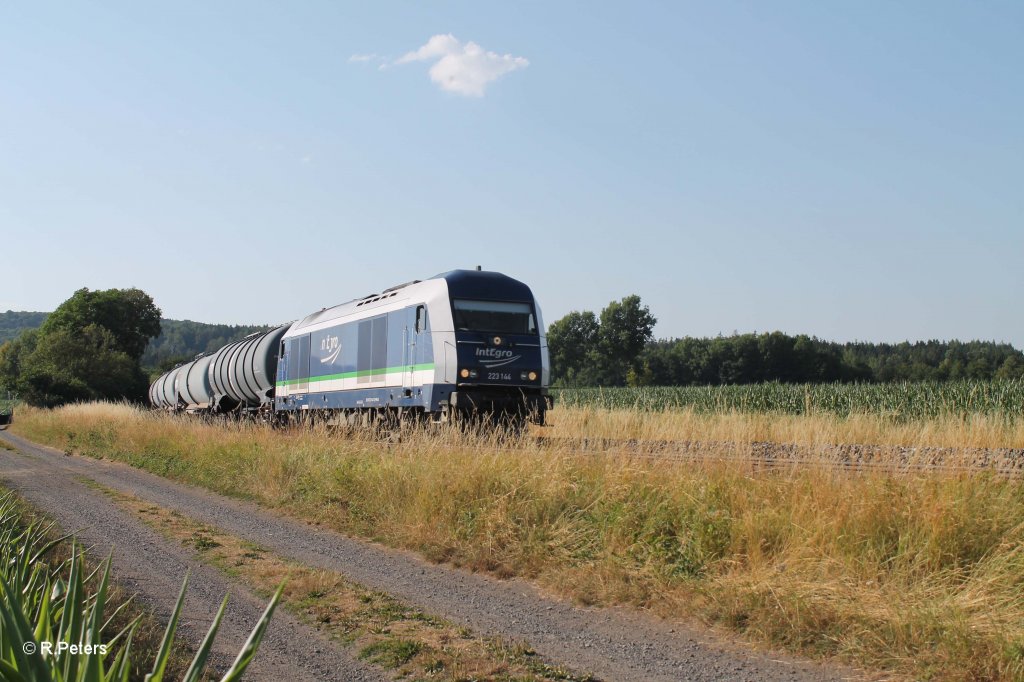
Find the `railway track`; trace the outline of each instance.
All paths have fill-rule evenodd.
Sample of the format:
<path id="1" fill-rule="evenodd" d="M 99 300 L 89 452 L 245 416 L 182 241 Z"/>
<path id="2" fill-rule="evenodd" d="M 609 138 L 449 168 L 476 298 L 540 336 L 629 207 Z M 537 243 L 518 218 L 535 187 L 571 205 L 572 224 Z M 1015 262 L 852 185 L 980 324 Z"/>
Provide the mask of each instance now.
<path id="1" fill-rule="evenodd" d="M 1010 478 L 1024 478 L 1024 448 L 994 448 L 845 444 L 823 444 L 809 445 L 763 441 L 752 442 L 552 436 L 520 432 L 522 426 L 507 425 L 508 431 L 479 423 L 467 432 L 454 431 L 452 446 L 484 452 L 521 451 L 526 446 L 565 455 L 587 456 L 613 455 L 654 460 L 698 463 L 711 462 L 749 466 L 752 472 L 812 467 L 851 472 L 877 471 L 898 474 L 927 473 L 991 473 Z M 405 440 L 409 434 L 399 422 L 371 421 L 359 426 L 310 421 L 300 421 L 284 428 L 327 428 L 345 438 L 364 439 L 369 442 Z M 413 429 L 425 429 L 426 438 L 434 437 L 426 423 L 414 422 Z"/>
<path id="2" fill-rule="evenodd" d="M 808 445 L 762 441 L 697 441 L 654 439 L 624 439 L 556 436 L 516 433 L 506 437 L 486 428 L 476 432 L 456 434 L 453 446 L 486 452 L 505 451 L 520 451 L 526 446 L 564 455 L 586 456 L 609 455 L 665 461 L 730 463 L 749 466 L 752 472 L 812 467 L 852 472 L 880 471 L 901 474 L 933 472 L 954 473 L 972 473 L 987 472 L 1006 477 L 1024 478 L 1024 448 L 988 448 L 847 444 L 828 444 Z M 368 442 L 401 441 L 407 437 L 404 429 L 374 427 L 325 426 L 347 438 L 364 439 Z"/>
<path id="3" fill-rule="evenodd" d="M 729 462 L 749 466 L 755 470 L 772 470 L 811 466 L 850 471 L 887 471 L 895 473 L 932 472 L 990 472 L 1009 477 L 1024 477 L 1024 448 L 1002 448 L 994 449 L 851 444 L 837 445 L 806 445 L 763 442 L 688 441 L 527 436 L 528 440 L 538 447 L 562 453 L 586 456 L 615 454 L 628 457 L 689 462 Z M 514 450 L 513 445 L 503 449 Z"/>
<path id="4" fill-rule="evenodd" d="M 554 436 L 531 434 L 516 434 L 505 437 L 484 429 L 476 434 L 458 434 L 452 446 L 486 452 L 514 452 L 529 448 L 565 455 L 586 456 L 610 455 L 661 461 L 730 463 L 749 466 L 752 472 L 812 467 L 852 472 L 880 471 L 901 474 L 933 472 L 954 473 L 993 473 L 1005 477 L 1024 478 L 1024 448 L 986 448 L 851 444 L 828 444 L 808 445 L 762 441 L 751 442 L 626 439 Z M 402 440 L 406 437 L 402 431 L 345 428 L 345 436 L 373 440 Z"/>

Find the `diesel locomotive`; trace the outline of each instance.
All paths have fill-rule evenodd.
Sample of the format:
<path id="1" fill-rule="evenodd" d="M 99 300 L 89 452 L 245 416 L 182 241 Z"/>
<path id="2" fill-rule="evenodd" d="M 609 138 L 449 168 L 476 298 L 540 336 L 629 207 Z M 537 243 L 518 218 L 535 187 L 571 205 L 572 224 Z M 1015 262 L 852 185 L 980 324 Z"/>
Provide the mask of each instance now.
<path id="1" fill-rule="evenodd" d="M 280 422 L 310 415 L 351 422 L 370 417 L 427 418 L 440 422 L 471 415 L 494 415 L 543 423 L 546 411 L 550 406 L 548 349 L 539 307 L 528 285 L 500 273 L 478 270 L 453 270 L 422 281 L 417 280 L 316 312 L 295 322 L 253 335 L 170 370 L 150 385 L 149 400 L 156 408 L 202 414 L 251 414 Z"/>

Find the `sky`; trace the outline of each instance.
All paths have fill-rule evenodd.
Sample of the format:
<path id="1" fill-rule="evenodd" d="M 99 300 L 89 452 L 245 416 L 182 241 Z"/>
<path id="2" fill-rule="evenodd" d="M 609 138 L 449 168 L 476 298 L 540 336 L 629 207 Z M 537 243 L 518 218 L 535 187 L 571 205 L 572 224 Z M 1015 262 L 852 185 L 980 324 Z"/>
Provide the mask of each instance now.
<path id="1" fill-rule="evenodd" d="M 477 264 L 529 283 L 549 323 L 572 310 L 599 310 L 610 301 L 637 293 L 658 320 L 657 338 L 781 330 L 833 340 L 891 341 L 958 338 L 1006 341 L 1024 349 L 1024 75 L 1024 3 L 1018 2 L 429 2 L 42 2 L 0 6 L 0 310 L 51 310 L 78 288 L 139 287 L 152 295 L 165 317 L 223 323 L 277 323 L 403 282 Z"/>

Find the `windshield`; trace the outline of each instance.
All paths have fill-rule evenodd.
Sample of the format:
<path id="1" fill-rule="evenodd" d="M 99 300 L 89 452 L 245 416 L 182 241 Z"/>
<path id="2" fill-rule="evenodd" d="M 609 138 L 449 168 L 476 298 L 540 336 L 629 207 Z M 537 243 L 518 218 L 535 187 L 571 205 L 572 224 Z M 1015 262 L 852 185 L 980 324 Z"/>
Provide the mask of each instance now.
<path id="1" fill-rule="evenodd" d="M 537 330 L 532 306 L 528 303 L 455 299 L 453 303 L 454 324 L 457 331 L 468 330 L 509 334 L 536 334 Z"/>

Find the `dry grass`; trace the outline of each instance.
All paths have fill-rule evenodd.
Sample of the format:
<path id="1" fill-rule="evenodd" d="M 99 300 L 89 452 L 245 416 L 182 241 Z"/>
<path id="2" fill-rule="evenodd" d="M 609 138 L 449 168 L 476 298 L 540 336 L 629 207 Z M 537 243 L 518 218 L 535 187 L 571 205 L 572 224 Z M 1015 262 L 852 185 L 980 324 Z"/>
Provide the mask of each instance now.
<path id="1" fill-rule="evenodd" d="M 856 414 L 846 418 L 828 414 L 799 415 L 729 412 L 716 414 L 701 413 L 691 409 L 654 411 L 614 410 L 591 407 L 559 407 L 551 413 L 550 426 L 542 431 L 546 435 L 571 438 L 630 438 L 644 440 L 698 441 L 705 442 L 763 442 L 790 443 L 809 446 L 854 444 L 965 448 L 1024 448 L 1024 419 L 1007 419 L 990 415 L 951 416 L 939 419 L 895 420 L 879 414 Z"/>
<path id="2" fill-rule="evenodd" d="M 1024 680 L 1024 482 L 987 474 L 847 475 L 814 468 L 755 475 L 744 465 L 709 461 L 685 464 L 608 454 L 581 455 L 526 442 L 517 445 L 444 431 L 409 432 L 398 444 L 313 430 L 278 432 L 247 424 L 211 424 L 144 413 L 125 406 L 85 405 L 48 412 L 24 409 L 14 428 L 24 436 L 87 455 L 108 457 L 324 523 L 338 529 L 418 551 L 430 558 L 506 576 L 519 575 L 587 603 L 637 605 L 673 618 L 695 616 L 733 629 L 756 641 L 919 678 L 974 680 Z M 555 412 L 552 433 L 570 426 L 598 436 L 604 428 L 616 437 L 684 438 L 683 433 L 699 434 L 701 440 L 792 436 L 841 438 L 860 443 L 892 433 L 877 425 L 802 426 L 747 417 L 677 426 L 670 436 L 644 426 L 666 417 L 593 412 L 577 415 Z M 951 438 L 960 427 L 974 446 L 985 442 L 987 427 L 974 420 L 964 426 L 918 425 L 919 433 Z M 718 430 L 713 437 L 697 429 L 701 424 Z"/>

